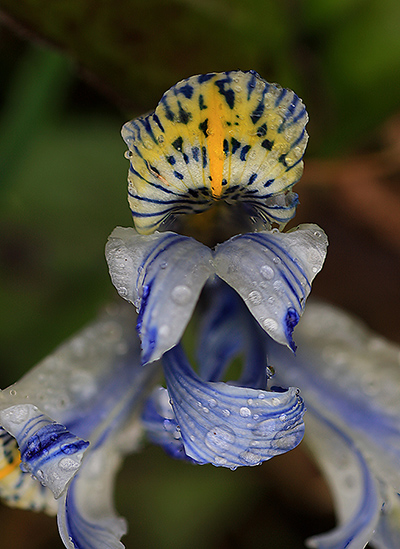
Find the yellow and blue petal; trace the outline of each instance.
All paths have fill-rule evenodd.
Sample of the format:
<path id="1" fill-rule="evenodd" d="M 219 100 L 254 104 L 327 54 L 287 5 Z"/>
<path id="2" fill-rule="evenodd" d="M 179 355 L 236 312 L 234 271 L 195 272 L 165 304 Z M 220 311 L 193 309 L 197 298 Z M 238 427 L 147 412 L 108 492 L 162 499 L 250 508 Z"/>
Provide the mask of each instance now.
<path id="1" fill-rule="evenodd" d="M 20 467 L 21 461 L 20 452 L 15 438 L 11 436 L 8 432 L 0 427 L 0 498 L 10 506 L 19 508 L 45 512 L 50 515 L 54 515 L 57 513 L 58 505 L 50 489 L 44 486 L 29 474 L 23 472 Z"/>
<path id="2" fill-rule="evenodd" d="M 294 213 L 296 200 L 292 197 L 285 206 L 284 196 L 301 177 L 303 169 L 302 159 L 308 138 L 305 128 L 308 116 L 302 101 L 291 91 L 265 81 L 255 72 L 231 71 L 194 76 L 180 82 L 164 94 L 154 113 L 128 122 L 122 129 L 122 135 L 129 149 L 128 199 L 138 232 L 146 234 L 153 232 L 170 217 L 179 214 L 203 212 L 216 200 L 245 203 L 255 208 L 267 222 L 286 223 Z M 282 194 L 279 205 L 269 205 L 268 201 Z"/>

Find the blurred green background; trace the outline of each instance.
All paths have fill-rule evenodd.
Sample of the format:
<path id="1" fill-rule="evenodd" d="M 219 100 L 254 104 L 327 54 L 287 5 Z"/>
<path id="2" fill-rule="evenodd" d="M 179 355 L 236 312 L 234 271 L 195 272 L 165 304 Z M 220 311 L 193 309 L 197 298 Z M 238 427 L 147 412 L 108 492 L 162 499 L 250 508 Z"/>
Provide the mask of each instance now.
<path id="1" fill-rule="evenodd" d="M 123 157 L 125 147 L 119 135 L 121 125 L 130 118 L 153 109 L 164 91 L 182 78 L 199 73 L 240 68 L 257 70 L 264 78 L 295 90 L 308 107 L 310 136 L 304 180 L 296 186 L 301 202 L 295 222 L 310 221 L 319 223 L 331 237 L 327 265 L 314 283 L 314 293 L 360 315 L 375 329 L 399 342 L 398 318 L 400 257 L 399 235 L 384 214 L 377 222 L 373 207 L 351 216 L 353 206 L 332 176 L 338 166 L 342 177 L 354 157 L 366 165 L 375 158 L 385 175 L 378 182 L 378 193 L 395 207 L 399 199 L 400 162 L 387 152 L 398 137 L 396 118 L 400 110 L 400 3 L 396 0 L 175 0 L 131 0 L 90 2 L 86 0 L 0 0 L 0 42 L 0 311 L 1 388 L 8 385 L 91 319 L 102 306 L 116 297 L 104 261 L 104 243 L 115 225 L 132 225 L 126 198 L 127 161 Z M 128 548 L 301 548 L 305 537 L 332 525 L 330 501 L 318 476 L 301 449 L 256 468 L 231 471 L 172 462 L 158 448 L 146 448 L 143 453 L 129 458 L 118 485 L 118 510 L 130 520 L 130 535 L 124 540 Z M 60 547 L 54 520 L 0 507 L 3 543 L 6 547 L 41 549 Z M 353 171 L 349 180 L 356 196 L 364 197 L 361 172 Z M 303 476 L 308 480 L 310 495 L 298 479 Z"/>

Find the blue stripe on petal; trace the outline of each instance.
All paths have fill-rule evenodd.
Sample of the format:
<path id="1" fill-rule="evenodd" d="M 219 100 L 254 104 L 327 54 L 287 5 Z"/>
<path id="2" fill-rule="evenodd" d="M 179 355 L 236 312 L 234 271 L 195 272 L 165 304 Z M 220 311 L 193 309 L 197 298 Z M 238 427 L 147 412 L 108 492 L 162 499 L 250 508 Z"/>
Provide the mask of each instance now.
<path id="1" fill-rule="evenodd" d="M 66 493 L 60 501 L 58 516 L 58 524 L 60 535 L 66 547 L 73 549 L 123 549 L 124 545 L 120 542 L 120 538 L 127 532 L 127 526 L 124 519 L 115 515 L 111 499 L 112 488 L 115 474 L 120 460 L 111 452 L 102 450 L 90 453 L 90 459 L 84 463 L 78 474 L 72 481 Z M 101 472 L 102 478 L 93 483 L 93 471 L 97 471 L 98 476 Z"/>
<path id="2" fill-rule="evenodd" d="M 204 382 L 194 373 L 181 348 L 177 346 L 164 355 L 163 361 L 168 390 L 187 454 L 199 463 L 209 463 L 234 469 L 239 466 L 257 465 L 274 456 L 285 452 L 297 446 L 303 437 L 304 429 L 303 418 L 304 404 L 296 389 L 292 387 L 283 392 L 270 392 L 220 383 Z"/>
<path id="3" fill-rule="evenodd" d="M 337 504 L 340 522 L 339 526 L 330 532 L 313 537 L 306 542 L 309 547 L 320 549 L 359 549 L 365 546 L 371 538 L 378 522 L 379 516 L 383 503 L 377 483 L 366 459 L 353 440 L 332 422 L 307 404 L 308 412 L 306 430 L 313 450 L 322 469 L 325 473 L 331 486 Z"/>
<path id="4" fill-rule="evenodd" d="M 264 231 L 239 235 L 216 247 L 214 259 L 217 275 L 225 281 L 239 293 L 256 319 L 268 334 L 280 343 L 287 344 L 293 351 L 295 347 L 292 337 L 292 332 L 305 306 L 305 301 L 309 294 L 312 280 L 322 267 L 326 255 L 327 239 L 322 230 L 315 225 L 303 225 L 287 233 Z"/>
<path id="5" fill-rule="evenodd" d="M 169 397 L 166 389 L 160 387 L 155 389 L 152 395 L 146 402 L 141 419 L 147 435 L 151 442 L 161 446 L 168 455 L 176 459 L 184 459 L 190 461 L 194 461 L 186 455 L 182 439 L 175 415 L 169 402 Z"/>
<path id="6" fill-rule="evenodd" d="M 38 410 L 36 406 L 29 405 L 17 405 L 2 411 L 0 417 L 2 426 L 14 436 L 18 443 L 21 454 L 21 469 L 33 475 L 44 485 L 49 487 L 56 498 L 60 496 L 68 483 L 80 467 L 84 452 L 90 443 L 83 440 L 70 433 L 64 426 L 54 422 Z"/>
<path id="7" fill-rule="evenodd" d="M 143 350 L 142 358 L 144 363 L 154 361 L 178 342 L 191 316 L 203 286 L 208 278 L 214 271 L 211 261 L 211 251 L 207 247 L 191 238 L 182 236 L 169 232 L 146 236 L 140 235 L 133 229 L 116 228 L 110 237 L 106 249 L 106 253 L 112 280 L 121 296 L 130 301 L 140 310 L 138 322 L 138 328 Z"/>

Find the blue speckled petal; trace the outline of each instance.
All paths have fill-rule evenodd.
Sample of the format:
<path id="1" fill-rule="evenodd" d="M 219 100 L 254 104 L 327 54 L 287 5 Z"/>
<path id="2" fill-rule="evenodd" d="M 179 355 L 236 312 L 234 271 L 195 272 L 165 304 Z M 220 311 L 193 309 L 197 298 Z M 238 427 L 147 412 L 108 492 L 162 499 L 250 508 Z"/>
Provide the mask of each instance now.
<path id="1" fill-rule="evenodd" d="M 169 396 L 167 390 L 162 387 L 157 387 L 146 403 L 142 415 L 142 423 L 148 437 L 152 443 L 159 445 L 164 449 L 167 454 L 176 459 L 182 459 L 194 461 L 186 455 L 180 431 L 171 405 L 169 401 Z"/>
<path id="2" fill-rule="evenodd" d="M 200 378 L 207 381 L 221 381 L 223 375 L 231 360 L 242 352 L 244 357 L 244 363 L 242 373 L 237 382 L 238 385 L 259 389 L 266 389 L 267 345 L 267 337 L 249 311 L 238 294 L 219 278 L 205 286 L 203 305 L 206 302 L 206 306 L 202 313 L 197 354 Z"/>
<path id="3" fill-rule="evenodd" d="M 267 333 L 279 343 L 287 344 L 291 349 L 295 350 L 292 333 L 304 309 L 306 299 L 310 293 L 312 281 L 323 265 L 327 248 L 327 239 L 325 233 L 316 225 L 307 224 L 287 233 L 263 231 L 236 236 L 216 248 L 214 263 L 216 267 L 216 273 L 239 293 L 252 313 Z"/>
<path id="4" fill-rule="evenodd" d="M 365 457 L 351 438 L 330 421 L 308 405 L 308 411 L 306 421 L 306 440 L 328 480 L 332 491 L 340 525 L 330 532 L 310 538 L 307 542 L 308 547 L 322 549 L 361 549 L 368 543 L 377 525 L 384 499 L 380 496 L 378 483 L 373 474 Z"/>
<path id="5" fill-rule="evenodd" d="M 207 247 L 191 238 L 182 236 L 169 232 L 144 236 L 138 234 L 133 228 L 116 228 L 111 235 L 106 248 L 106 254 L 113 283 L 122 297 L 134 303 L 139 312 L 137 327 L 142 343 L 142 359 L 144 363 L 156 360 L 166 351 L 178 343 L 191 316 L 201 291 L 207 279 L 214 271 L 211 261 L 211 252 Z"/>
<path id="6" fill-rule="evenodd" d="M 43 484 L 51 489 L 55 498 L 59 497 L 65 489 L 68 483 L 80 467 L 84 452 L 90 443 L 81 439 L 70 433 L 63 425 L 56 423 L 40 412 L 37 407 L 30 404 L 25 404 L 5 409 L 0 412 L 0 421 L 3 427 L 17 440 L 21 455 L 21 468 L 23 472 L 28 472 L 33 475 Z"/>
<path id="7" fill-rule="evenodd" d="M 209 463 L 234 469 L 239 466 L 257 465 L 274 456 L 288 451 L 298 445 L 303 436 L 304 430 L 303 418 L 304 404 L 296 388 L 292 387 L 283 392 L 271 392 L 235 386 L 220 382 L 204 382 L 194 373 L 181 348 L 177 346 L 164 355 L 163 360 L 165 375 L 173 409 L 179 426 L 187 455 L 201 463 Z"/>

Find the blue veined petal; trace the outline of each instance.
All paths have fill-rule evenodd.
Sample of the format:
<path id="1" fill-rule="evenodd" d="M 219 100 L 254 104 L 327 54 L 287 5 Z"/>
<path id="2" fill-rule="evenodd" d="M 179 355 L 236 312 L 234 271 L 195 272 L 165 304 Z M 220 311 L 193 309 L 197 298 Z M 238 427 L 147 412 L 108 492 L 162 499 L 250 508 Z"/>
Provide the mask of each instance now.
<path id="1" fill-rule="evenodd" d="M 106 248 L 106 253 L 112 280 L 121 296 L 135 304 L 139 312 L 137 327 L 142 341 L 142 359 L 144 363 L 154 361 L 179 341 L 194 309 L 201 291 L 207 279 L 214 271 L 211 261 L 211 252 L 207 247 L 191 238 L 182 236 L 169 232 L 145 236 L 140 235 L 133 229 L 116 228 L 111 235 Z"/>
<path id="2" fill-rule="evenodd" d="M 197 355 L 200 377 L 207 381 L 220 381 L 231 360 L 236 356 L 243 352 L 244 362 L 242 374 L 238 380 L 238 385 L 259 389 L 266 389 L 267 339 L 263 331 L 244 305 L 243 301 L 235 291 L 219 278 L 205 286 L 204 300 L 206 307 L 202 313 Z"/>
<path id="3" fill-rule="evenodd" d="M 194 373 L 181 348 L 177 346 L 164 355 L 163 362 L 168 391 L 184 444 L 187 455 L 201 463 L 209 463 L 234 469 L 239 466 L 257 465 L 274 456 L 288 451 L 298 445 L 303 436 L 304 430 L 303 418 L 304 404 L 296 388 L 292 387 L 283 392 L 270 392 L 235 386 L 224 383 L 204 382 Z"/>
<path id="4" fill-rule="evenodd" d="M 180 431 L 173 410 L 169 401 L 169 396 L 167 390 L 162 387 L 158 387 L 153 392 L 150 398 L 146 401 L 143 413 L 141 418 L 143 426 L 150 441 L 162 447 L 168 455 L 176 459 L 182 459 L 194 461 L 186 455 Z"/>
<path id="5" fill-rule="evenodd" d="M 28 472 L 36 477 L 41 483 L 50 488 L 56 498 L 60 497 L 68 483 L 80 467 L 83 455 L 90 442 L 81 439 L 70 433 L 63 425 L 56 423 L 40 412 L 37 407 L 30 404 L 13 406 L 0 412 L 0 421 L 3 427 L 17 440 L 21 455 L 21 468 L 23 472 Z"/>
<path id="6" fill-rule="evenodd" d="M 378 549 L 391 549 L 400 547 L 400 494 L 392 490 L 388 487 L 383 488 L 383 495 L 385 502 L 382 508 L 378 525 L 372 537 L 371 544 L 374 547 Z"/>
<path id="7" fill-rule="evenodd" d="M 58 505 L 52 493 L 49 489 L 38 482 L 29 474 L 22 472 L 19 466 L 21 462 L 20 455 L 16 440 L 4 429 L 0 428 L 0 497 L 2 501 L 6 502 L 8 506 L 45 512 L 50 515 L 54 515 L 57 513 Z"/>
<path id="8" fill-rule="evenodd" d="M 292 333 L 304 309 L 306 299 L 311 291 L 311 282 L 322 267 L 325 258 L 328 242 L 325 234 L 317 225 L 305 224 L 287 233 L 263 231 L 236 236 L 224 243 L 217 246 L 214 257 L 216 273 L 239 293 L 252 313 L 267 333 L 279 343 L 287 344 L 292 350 L 296 348 L 292 338 Z"/>
<path id="9" fill-rule="evenodd" d="M 58 524 L 60 535 L 66 547 L 72 549 L 123 549 L 124 545 L 120 542 L 120 538 L 127 532 L 127 526 L 125 520 L 117 516 L 114 509 L 112 498 L 114 483 L 114 479 L 120 464 L 120 453 L 114 449 L 115 441 L 111 440 L 94 451 L 88 453 L 78 474 L 72 481 L 68 490 L 60 501 L 58 516 Z"/>
<path id="10" fill-rule="evenodd" d="M 128 176 L 128 198 L 137 230 L 141 233 L 151 233 L 170 215 L 203 211 L 215 200 L 223 199 L 230 203 L 243 201 L 258 205 L 267 221 L 276 221 L 276 212 L 264 205 L 265 200 L 274 195 L 287 193 L 300 178 L 303 170 L 302 159 L 308 138 L 305 128 L 308 118 L 304 104 L 292 91 L 267 82 L 254 72 L 230 71 L 193 76 L 178 83 L 164 94 L 154 113 L 126 123 L 122 130 L 122 135 L 129 148 L 130 168 Z"/>
<path id="11" fill-rule="evenodd" d="M 310 302 L 296 332 L 299 348 L 296 356 L 272 341 L 269 347 L 269 355 L 271 362 L 276 368 L 282 383 L 299 385 L 306 403 L 323 412 L 355 441 L 360 449 L 368 455 L 368 459 L 378 478 L 400 492 L 400 389 L 399 346 L 387 341 L 368 330 L 361 322 L 342 311 L 327 304 Z"/>
<path id="12" fill-rule="evenodd" d="M 328 480 L 332 490 L 339 522 L 339 526 L 330 532 L 310 538 L 307 542 L 308 547 L 322 549 L 362 549 L 370 540 L 378 522 L 383 501 L 379 491 L 379 485 L 365 457 L 351 438 L 333 423 L 307 404 L 306 433 L 306 440 Z"/>

